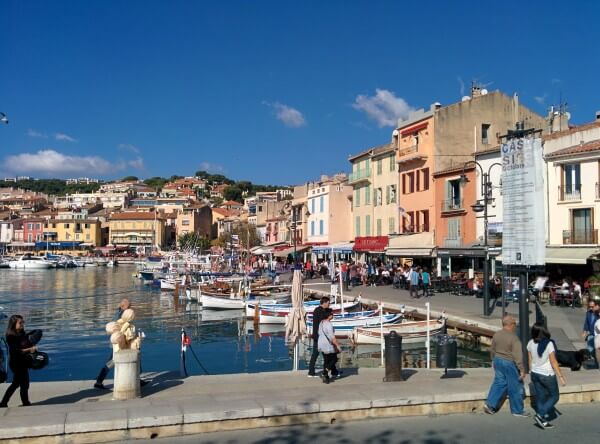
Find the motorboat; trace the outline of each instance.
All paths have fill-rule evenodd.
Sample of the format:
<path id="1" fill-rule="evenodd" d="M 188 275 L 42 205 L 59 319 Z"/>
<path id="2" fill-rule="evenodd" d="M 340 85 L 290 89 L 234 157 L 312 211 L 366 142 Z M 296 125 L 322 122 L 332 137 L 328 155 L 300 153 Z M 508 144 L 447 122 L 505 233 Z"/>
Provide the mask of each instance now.
<path id="1" fill-rule="evenodd" d="M 387 335 L 393 331 L 402 337 L 402 343 L 404 344 L 425 342 L 429 331 L 429 336 L 432 337 L 439 334 L 443 331 L 445 324 L 444 319 L 439 320 L 421 321 L 407 321 L 396 324 L 379 326 L 372 326 L 356 327 L 352 332 L 351 338 L 354 344 L 381 344 L 382 334 Z"/>
<path id="2" fill-rule="evenodd" d="M 350 337 L 355 327 L 363 327 L 378 326 L 396 323 L 402 319 L 402 315 L 398 313 L 384 314 L 380 314 L 379 311 L 369 310 L 370 311 L 356 312 L 352 312 L 334 315 L 332 322 L 336 337 Z M 312 317 L 308 316 L 307 319 L 307 328 L 310 334 L 311 333 L 313 324 Z"/>
<path id="3" fill-rule="evenodd" d="M 257 321 L 261 324 L 285 324 L 287 315 L 292 311 L 292 304 L 260 304 L 259 320 Z M 320 301 L 308 301 L 303 304 L 304 311 L 309 315 L 320 305 Z M 246 307 L 246 316 L 254 319 L 258 305 L 254 302 L 247 302 Z M 359 299 L 358 301 L 345 302 L 343 306 L 344 311 L 356 308 L 360 303 Z M 342 304 L 331 304 L 330 307 L 335 314 L 341 313 L 342 309 Z"/>
<path id="4" fill-rule="evenodd" d="M 25 254 L 18 258 L 17 260 L 9 262 L 9 267 L 12 269 L 47 269 L 55 267 L 55 262 L 51 261 L 44 257 L 39 256 L 35 256 L 31 254 Z"/>

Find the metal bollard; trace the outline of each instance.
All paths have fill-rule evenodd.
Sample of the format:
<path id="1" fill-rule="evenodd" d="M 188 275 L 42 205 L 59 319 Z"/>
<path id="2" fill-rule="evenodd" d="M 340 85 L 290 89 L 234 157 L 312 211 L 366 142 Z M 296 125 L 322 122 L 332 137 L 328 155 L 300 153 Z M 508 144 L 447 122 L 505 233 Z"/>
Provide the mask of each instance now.
<path id="1" fill-rule="evenodd" d="M 140 378 L 139 351 L 132 349 L 118 351 L 113 354 L 114 370 L 114 380 L 113 399 L 118 400 L 126 400 L 141 397 Z"/>
<path id="2" fill-rule="evenodd" d="M 447 374 L 447 370 L 457 368 L 457 343 L 454 337 L 444 334 L 437 336 L 436 353 L 436 368 L 445 368 L 445 375 Z"/>
<path id="3" fill-rule="evenodd" d="M 384 335 L 385 345 L 385 373 L 384 382 L 403 381 L 402 374 L 402 337 L 398 335 L 395 331 L 391 331 L 388 335 Z"/>

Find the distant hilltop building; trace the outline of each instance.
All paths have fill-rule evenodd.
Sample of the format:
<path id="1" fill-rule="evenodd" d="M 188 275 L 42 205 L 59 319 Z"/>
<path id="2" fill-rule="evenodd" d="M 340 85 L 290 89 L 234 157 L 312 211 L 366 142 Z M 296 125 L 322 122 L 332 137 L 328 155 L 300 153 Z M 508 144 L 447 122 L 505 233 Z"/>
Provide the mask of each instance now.
<path id="1" fill-rule="evenodd" d="M 102 182 L 101 180 L 94 178 L 90 178 L 84 177 L 86 178 L 78 178 L 66 179 L 66 183 L 67 185 L 76 184 L 88 184 L 86 185 L 93 184 L 97 184 Z"/>

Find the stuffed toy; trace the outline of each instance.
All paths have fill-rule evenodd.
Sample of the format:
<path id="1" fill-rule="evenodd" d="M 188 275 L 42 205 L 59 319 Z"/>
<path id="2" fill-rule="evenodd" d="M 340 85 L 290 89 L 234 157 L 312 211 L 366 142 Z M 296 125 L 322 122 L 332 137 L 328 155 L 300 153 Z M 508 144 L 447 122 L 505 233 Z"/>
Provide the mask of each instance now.
<path id="1" fill-rule="evenodd" d="M 106 332 L 111 335 L 110 340 L 113 346 L 113 352 L 128 349 L 134 349 L 139 350 L 141 346 L 141 338 L 132 322 L 135 318 L 135 313 L 131 308 L 123 311 L 120 319 L 115 322 L 109 322 L 106 326 Z"/>

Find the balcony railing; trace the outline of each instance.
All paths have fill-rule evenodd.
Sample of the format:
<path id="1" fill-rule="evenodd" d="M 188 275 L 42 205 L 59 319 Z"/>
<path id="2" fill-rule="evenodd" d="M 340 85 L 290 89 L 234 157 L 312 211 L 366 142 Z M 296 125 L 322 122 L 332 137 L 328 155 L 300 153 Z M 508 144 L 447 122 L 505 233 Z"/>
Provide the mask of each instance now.
<path id="1" fill-rule="evenodd" d="M 461 238 L 444 238 L 444 247 L 449 248 L 459 248 L 463 246 L 463 243 Z"/>
<path id="2" fill-rule="evenodd" d="M 372 171 L 371 168 L 364 168 L 366 169 L 361 169 L 354 172 L 350 173 L 349 178 L 349 183 L 355 183 L 363 180 L 367 180 L 371 178 Z"/>
<path id="3" fill-rule="evenodd" d="M 398 157 L 401 157 L 409 154 L 414 153 L 418 151 L 418 145 L 416 144 L 409 147 L 400 149 L 398 151 Z"/>
<path id="4" fill-rule="evenodd" d="M 581 184 L 572 184 L 574 185 L 559 186 L 559 201 L 572 201 L 581 200 Z"/>
<path id="5" fill-rule="evenodd" d="M 425 232 L 429 232 L 429 224 L 424 224 L 415 226 L 411 225 L 407 225 L 403 227 L 403 233 L 414 233 Z"/>
<path id="6" fill-rule="evenodd" d="M 463 200 L 462 198 L 454 198 L 452 199 L 443 200 L 442 203 L 442 211 L 444 212 L 459 211 L 464 209 Z"/>
<path id="7" fill-rule="evenodd" d="M 584 230 L 563 230 L 563 244 L 597 244 L 598 242 L 597 229 L 588 229 Z"/>

